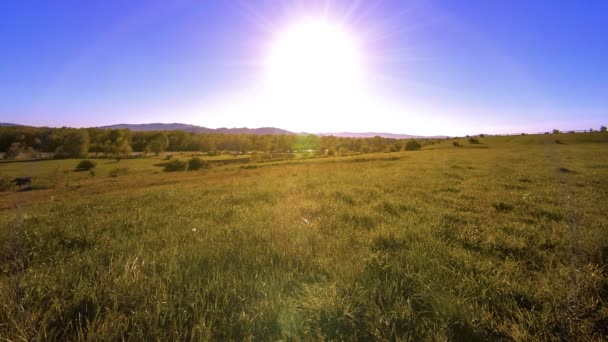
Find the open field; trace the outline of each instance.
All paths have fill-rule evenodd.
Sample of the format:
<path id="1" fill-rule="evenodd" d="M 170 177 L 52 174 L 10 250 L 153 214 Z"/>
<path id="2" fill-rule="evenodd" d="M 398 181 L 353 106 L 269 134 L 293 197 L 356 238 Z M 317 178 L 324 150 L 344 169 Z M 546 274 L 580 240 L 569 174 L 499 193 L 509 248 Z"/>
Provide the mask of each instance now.
<path id="1" fill-rule="evenodd" d="M 342 340 L 606 340 L 608 331 L 608 133 L 480 138 L 481 145 L 461 139 L 462 147 L 454 147 L 451 140 L 424 147 L 421 151 L 371 154 L 270 163 L 219 166 L 199 171 L 164 173 L 158 165 L 164 158 L 100 160 L 94 174 L 72 171 L 79 160 L 58 160 L 0 163 L 0 175 L 14 177 L 27 174 L 35 177 L 34 191 L 0 193 L 0 336 L 9 340 L 36 339 L 286 340 L 315 339 Z M 128 168 L 128 172 L 111 178 L 108 173 L 115 168 Z"/>

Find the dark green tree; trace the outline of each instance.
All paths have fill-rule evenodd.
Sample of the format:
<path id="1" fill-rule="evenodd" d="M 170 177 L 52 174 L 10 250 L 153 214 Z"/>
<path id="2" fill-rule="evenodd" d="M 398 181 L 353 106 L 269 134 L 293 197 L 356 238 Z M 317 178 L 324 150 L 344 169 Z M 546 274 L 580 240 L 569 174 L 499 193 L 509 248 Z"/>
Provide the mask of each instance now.
<path id="1" fill-rule="evenodd" d="M 65 134 L 63 138 L 63 143 L 57 148 L 55 152 L 55 156 L 59 158 L 82 158 L 87 156 L 89 150 L 90 140 L 87 130 L 81 129 L 69 129 Z"/>

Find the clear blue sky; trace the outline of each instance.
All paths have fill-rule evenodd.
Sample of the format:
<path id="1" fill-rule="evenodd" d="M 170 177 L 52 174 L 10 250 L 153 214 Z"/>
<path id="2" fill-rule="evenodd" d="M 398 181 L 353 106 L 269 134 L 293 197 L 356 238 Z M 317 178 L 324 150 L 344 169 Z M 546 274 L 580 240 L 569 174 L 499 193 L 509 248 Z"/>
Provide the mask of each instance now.
<path id="1" fill-rule="evenodd" d="M 586 129 L 608 124 L 608 0 L 525 0 L 481 1 L 453 0 L 250 1 L 141 0 L 117 1 L 19 0 L 0 3 L 0 121 L 34 125 L 83 127 L 119 123 L 180 122 L 212 127 L 275 126 L 296 131 L 378 131 L 415 134 L 461 134 L 546 131 L 552 129 Z M 365 70 L 365 95 L 336 94 L 329 110 L 305 103 L 310 99 L 299 93 L 291 105 L 271 106 L 267 102 L 276 100 L 262 90 L 268 67 L 265 62 L 277 39 L 301 18 L 318 18 L 345 29 L 355 42 Z"/>

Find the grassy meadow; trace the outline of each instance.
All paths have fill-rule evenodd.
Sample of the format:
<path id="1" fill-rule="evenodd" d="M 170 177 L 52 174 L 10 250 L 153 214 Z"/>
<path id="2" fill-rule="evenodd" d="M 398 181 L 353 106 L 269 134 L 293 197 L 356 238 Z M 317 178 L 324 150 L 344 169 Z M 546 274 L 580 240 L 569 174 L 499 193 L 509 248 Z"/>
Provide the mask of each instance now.
<path id="1" fill-rule="evenodd" d="M 79 159 L 0 163 L 0 176 L 35 176 L 33 191 L 0 193 L 0 339 L 15 340 L 453 340 L 608 340 L 608 134 L 594 133 L 480 138 L 480 145 L 461 138 L 459 148 L 449 140 L 413 151 L 216 166 L 198 171 L 162 173 L 163 156 L 121 160 L 99 159 L 94 173 L 73 171 Z M 125 170 L 110 176 L 117 167 Z"/>

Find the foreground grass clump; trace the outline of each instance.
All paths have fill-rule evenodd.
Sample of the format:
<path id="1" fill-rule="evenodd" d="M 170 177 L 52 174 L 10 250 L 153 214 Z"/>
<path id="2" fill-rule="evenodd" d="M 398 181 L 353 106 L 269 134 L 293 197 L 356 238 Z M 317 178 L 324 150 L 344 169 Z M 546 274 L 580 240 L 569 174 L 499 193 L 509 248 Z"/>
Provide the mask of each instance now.
<path id="1" fill-rule="evenodd" d="M 450 141 L 416 153 L 406 152 L 259 164 L 254 170 L 228 165 L 198 172 L 152 173 L 134 170 L 119 178 L 83 178 L 52 190 L 2 194 L 0 215 L 0 336 L 13 340 L 133 339 L 200 340 L 600 340 L 608 335 L 608 226 L 604 216 L 608 209 L 608 150 L 605 142 L 580 143 L 568 139 L 568 145 L 544 144 L 527 137 L 483 138 L 487 149 L 452 148 Z"/>

